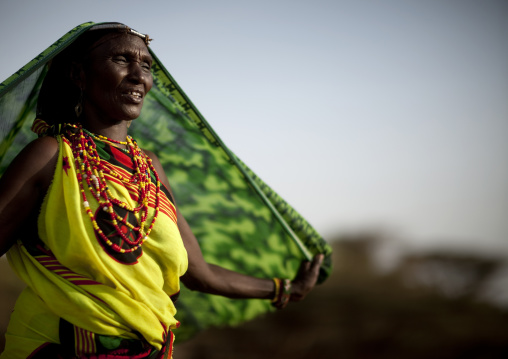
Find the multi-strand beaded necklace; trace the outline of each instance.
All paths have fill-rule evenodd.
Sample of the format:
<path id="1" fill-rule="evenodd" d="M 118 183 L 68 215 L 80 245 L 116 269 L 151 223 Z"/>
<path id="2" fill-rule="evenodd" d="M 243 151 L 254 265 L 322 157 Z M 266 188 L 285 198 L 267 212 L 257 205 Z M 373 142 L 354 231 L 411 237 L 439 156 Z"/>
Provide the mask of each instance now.
<path id="1" fill-rule="evenodd" d="M 121 253 L 127 253 L 136 251 L 148 237 L 156 221 L 159 211 L 160 181 L 150 159 L 138 146 L 135 140 L 128 135 L 125 142 L 113 140 L 103 136 L 90 133 L 79 125 L 72 125 L 78 132 L 70 136 L 71 142 L 71 147 L 75 160 L 77 177 L 85 209 L 92 222 L 95 232 L 102 238 L 104 242 L 116 252 Z M 101 161 L 93 138 L 116 145 L 128 146 L 124 152 L 128 152 L 132 158 L 134 173 L 130 178 L 122 175 L 105 164 L 106 161 Z M 126 249 L 111 241 L 101 229 L 94 216 L 85 192 L 85 185 L 103 210 L 109 213 L 116 234 L 129 244 L 129 248 Z M 137 207 L 132 207 L 127 203 L 113 196 L 107 184 L 105 174 L 115 178 L 129 186 L 136 185 L 138 194 Z M 150 170 L 154 175 L 156 181 L 155 192 L 155 209 L 153 218 L 149 227 L 145 230 L 147 222 L 151 183 Z M 119 216 L 114 210 L 113 204 L 118 206 L 137 215 L 139 226 L 134 226 L 128 222 L 127 218 Z M 137 238 L 133 240 L 121 230 L 119 223 L 125 225 L 137 234 Z"/>

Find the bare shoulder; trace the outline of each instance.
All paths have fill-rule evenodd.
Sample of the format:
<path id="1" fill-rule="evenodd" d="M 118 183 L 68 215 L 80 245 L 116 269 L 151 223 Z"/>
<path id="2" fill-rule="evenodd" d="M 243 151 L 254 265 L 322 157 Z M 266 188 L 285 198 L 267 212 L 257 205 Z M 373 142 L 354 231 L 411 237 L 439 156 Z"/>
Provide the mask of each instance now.
<path id="1" fill-rule="evenodd" d="M 22 150 L 11 163 L 0 179 L 0 257 L 8 250 L 16 238 L 14 234 L 34 226 L 33 217 L 40 207 L 43 196 L 46 192 L 52 180 L 58 157 L 58 143 L 55 138 L 43 137 L 33 141 Z"/>
<path id="2" fill-rule="evenodd" d="M 54 159 L 55 160 L 58 153 L 59 146 L 58 142 L 55 138 L 46 136 L 46 137 L 37 138 L 28 144 L 19 154 L 14 161 L 24 166 L 29 165 L 30 167 L 35 166 L 34 168 L 39 168 Z"/>
<path id="3" fill-rule="evenodd" d="M 42 137 L 36 139 L 27 145 L 14 159 L 3 177 L 9 178 L 11 173 L 16 173 L 19 180 L 20 176 L 26 180 L 30 178 L 35 181 L 40 185 L 44 186 L 50 183 L 56 163 L 58 154 L 59 146 L 58 141 L 52 137 Z"/>
<path id="4" fill-rule="evenodd" d="M 41 137 L 34 140 L 26 146 L 23 152 L 26 152 L 26 156 L 33 156 L 43 158 L 51 158 L 55 156 L 58 152 L 59 145 L 57 139 L 49 136 L 44 136 L 46 137 Z"/>

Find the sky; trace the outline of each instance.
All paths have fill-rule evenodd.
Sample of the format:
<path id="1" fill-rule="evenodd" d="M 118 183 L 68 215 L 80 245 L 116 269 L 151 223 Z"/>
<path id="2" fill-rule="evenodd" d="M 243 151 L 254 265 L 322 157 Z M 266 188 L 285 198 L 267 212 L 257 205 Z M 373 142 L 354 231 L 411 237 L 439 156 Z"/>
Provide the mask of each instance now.
<path id="1" fill-rule="evenodd" d="M 296 209 L 325 237 L 378 230 L 399 238 L 401 245 L 416 249 L 440 248 L 497 253 L 508 250 L 508 5 L 505 0 L 459 0 L 437 1 L 389 0 L 381 1 L 301 0 L 215 1 L 196 0 L 184 2 L 112 0 L 67 1 L 5 0 L 0 3 L 0 81 L 4 80 L 76 25 L 84 22 L 119 21 L 153 37 L 151 48 L 229 148 Z"/>

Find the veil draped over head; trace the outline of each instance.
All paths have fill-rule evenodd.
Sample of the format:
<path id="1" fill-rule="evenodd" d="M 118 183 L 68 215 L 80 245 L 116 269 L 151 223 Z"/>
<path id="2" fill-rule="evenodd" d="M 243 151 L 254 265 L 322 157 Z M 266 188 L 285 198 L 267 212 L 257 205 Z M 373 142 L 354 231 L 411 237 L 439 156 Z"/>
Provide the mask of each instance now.
<path id="1" fill-rule="evenodd" d="M 325 281 L 331 270 L 331 248 L 315 230 L 290 206 L 258 177 L 228 149 L 150 49 L 154 61 L 152 69 L 154 84 L 145 99 L 141 116 L 133 122 L 129 131 L 142 148 L 152 151 L 158 156 L 170 181 L 178 206 L 198 239 L 206 261 L 249 275 L 265 278 L 275 277 L 294 278 L 302 260 L 310 260 L 314 254 L 325 253 L 318 282 Z M 37 113 L 38 96 L 48 96 L 53 102 L 53 110 L 79 95 L 62 89 L 48 87 L 41 91 L 43 80 L 56 72 L 49 70 L 58 64 L 54 57 L 70 46 L 83 35 L 87 36 L 93 30 L 122 26 L 130 31 L 135 31 L 119 23 L 85 23 L 74 28 L 0 85 L 0 176 L 20 150 L 37 136 L 30 129 Z M 177 305 L 177 317 L 183 326 L 178 331 L 179 340 L 187 338 L 197 331 L 212 325 L 234 325 L 273 309 L 267 300 L 236 300 L 189 291 L 184 286 Z M 72 114 L 62 107 L 62 112 L 48 117 L 69 117 L 69 122 L 73 122 Z"/>

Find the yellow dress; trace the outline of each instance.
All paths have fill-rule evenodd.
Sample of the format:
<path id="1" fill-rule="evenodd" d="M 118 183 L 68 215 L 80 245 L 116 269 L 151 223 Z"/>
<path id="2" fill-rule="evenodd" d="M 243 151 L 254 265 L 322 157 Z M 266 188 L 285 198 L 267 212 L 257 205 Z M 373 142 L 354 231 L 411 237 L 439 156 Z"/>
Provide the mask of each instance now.
<path id="1" fill-rule="evenodd" d="M 147 240 L 137 250 L 119 254 L 97 234 L 85 209 L 76 171 L 75 159 L 68 138 L 58 135 L 59 153 L 53 180 L 43 202 L 38 220 L 38 239 L 20 241 L 9 250 L 8 256 L 11 266 L 28 285 L 17 301 L 6 335 L 6 348 L 1 358 L 26 358 L 33 352 L 49 343 L 70 345 L 78 356 L 93 354 L 112 347 L 120 341 L 143 342 L 159 351 L 167 343 L 172 346 L 172 332 L 179 324 L 175 317 L 176 310 L 173 301 L 180 291 L 180 278 L 187 270 L 187 255 L 177 225 L 176 210 L 169 193 L 161 184 L 159 214 Z M 126 178 L 133 176 L 132 161 L 128 155 L 107 143 L 95 140 L 100 158 L 113 170 Z M 87 188 L 85 193 L 96 222 L 109 239 L 123 248 L 133 247 L 112 230 L 110 214 L 103 210 Z M 122 182 L 115 176 L 105 175 L 111 195 L 136 208 L 138 195 L 136 185 Z M 140 221 L 134 213 L 115 205 L 115 213 L 125 217 L 135 227 Z M 146 223 L 150 224 L 154 214 L 155 200 L 155 186 L 152 180 L 150 190 L 148 219 Z M 122 224 L 121 229 L 128 238 L 135 238 L 137 231 Z"/>

